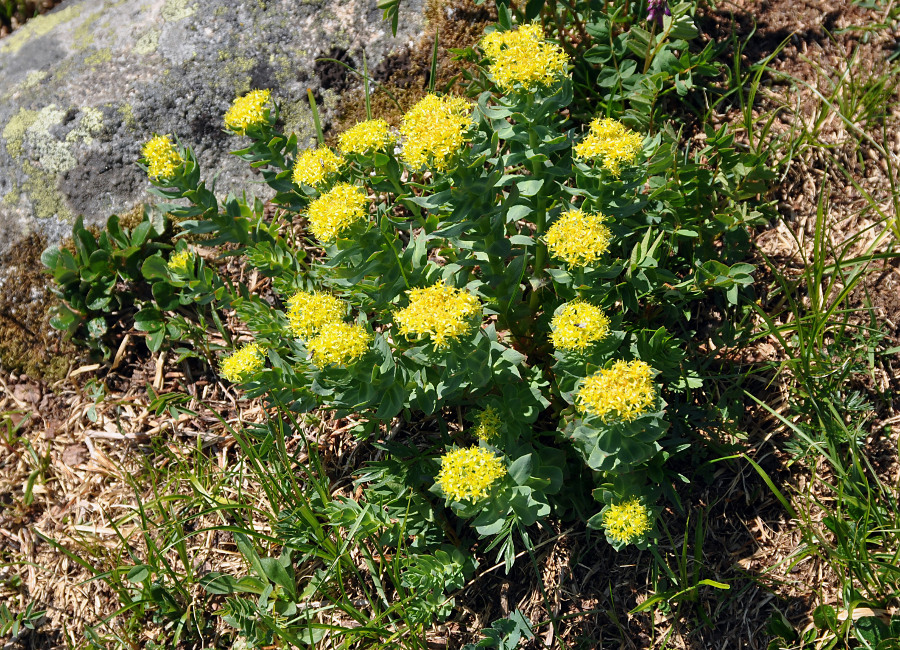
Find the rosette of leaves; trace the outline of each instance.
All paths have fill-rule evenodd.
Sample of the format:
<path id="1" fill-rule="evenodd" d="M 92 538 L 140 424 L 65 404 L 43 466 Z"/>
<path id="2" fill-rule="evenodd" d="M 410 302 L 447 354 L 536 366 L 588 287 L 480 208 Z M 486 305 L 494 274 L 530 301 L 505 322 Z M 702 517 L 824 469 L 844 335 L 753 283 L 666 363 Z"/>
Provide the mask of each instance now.
<path id="1" fill-rule="evenodd" d="M 230 338 L 216 307 L 227 302 L 232 295 L 229 289 L 218 275 L 201 256 L 191 254 L 182 239 L 165 259 L 161 253 L 147 258 L 142 265 L 141 272 L 146 281 L 151 283 L 154 305 L 143 309 L 141 313 L 147 315 L 146 321 L 155 325 L 148 333 L 148 340 L 152 350 L 165 339 L 176 341 L 189 340 L 211 360 L 212 356 L 208 340 L 208 329 L 214 327 L 226 340 Z M 173 268 L 171 260 L 180 254 L 188 259 L 183 268 Z M 198 355 L 195 351 L 185 348 L 177 348 L 181 359 Z"/>
<path id="2" fill-rule="evenodd" d="M 504 456 L 510 460 L 505 478 L 491 487 L 488 497 L 474 501 L 457 501 L 449 499 L 450 508 L 459 517 L 471 520 L 471 525 L 481 536 L 493 538 L 486 550 L 496 549 L 498 558 L 502 558 L 508 572 L 515 562 L 515 543 L 517 535 L 527 538 L 526 528 L 550 514 L 551 508 L 549 497 L 558 493 L 562 487 L 566 464 L 565 452 L 538 444 L 533 445 L 520 443 L 507 445 L 503 450 Z M 432 490 L 438 494 L 443 494 L 436 485 Z"/>
<path id="3" fill-rule="evenodd" d="M 64 247 L 47 249 L 41 259 L 56 283 L 54 291 L 60 301 L 50 321 L 51 326 L 64 332 L 75 341 L 101 353 L 104 359 L 110 358 L 113 347 L 112 328 L 117 323 L 124 326 L 132 319 L 137 330 L 159 331 L 160 320 L 155 312 L 146 312 L 142 308 L 153 303 L 153 293 L 140 272 L 144 261 L 171 248 L 165 233 L 165 221 L 160 212 L 147 209 L 143 220 L 132 230 L 121 226 L 117 215 L 110 216 L 105 229 L 96 234 L 85 227 L 80 216 L 73 226 L 73 250 Z M 149 347 L 162 343 L 163 334 L 147 340 Z"/>

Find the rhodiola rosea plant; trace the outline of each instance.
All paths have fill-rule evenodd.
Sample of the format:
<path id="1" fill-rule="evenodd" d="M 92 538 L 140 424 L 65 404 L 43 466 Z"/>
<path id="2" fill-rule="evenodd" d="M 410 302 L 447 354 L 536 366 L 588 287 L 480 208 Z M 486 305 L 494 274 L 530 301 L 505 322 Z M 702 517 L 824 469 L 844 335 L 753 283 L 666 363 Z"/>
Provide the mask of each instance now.
<path id="1" fill-rule="evenodd" d="M 394 484 L 414 483 L 499 548 L 509 568 L 514 558 L 514 540 L 556 508 L 560 514 L 578 512 L 615 547 L 649 544 L 662 497 L 677 477 L 664 463 L 684 442 L 668 439 L 667 396 L 687 401 L 702 382 L 684 358 L 684 343 L 667 327 L 683 318 L 688 304 L 716 285 L 735 303 L 737 288 L 750 280 L 746 264 L 731 267 L 714 260 L 715 241 L 743 225 L 733 219 L 710 220 L 705 210 L 691 210 L 683 192 L 720 182 L 697 172 L 703 166 L 675 155 L 677 139 L 672 129 L 652 132 L 651 106 L 635 103 L 630 114 L 647 112 L 629 128 L 601 105 L 591 123 L 579 126 L 568 118 L 573 92 L 568 56 L 533 24 L 515 26 L 501 7 L 501 22 L 479 44 L 491 88 L 474 99 L 429 93 L 405 114 L 398 129 L 372 118 L 338 135 L 338 146 L 299 150 L 296 135 L 279 133 L 277 101 L 264 89 L 238 98 L 224 118 L 225 128 L 248 143 L 235 154 L 260 170 L 282 212 L 277 220 L 266 220 L 261 202 L 232 197 L 220 201 L 203 180 L 193 152 L 167 135 L 156 136 L 144 146 L 142 162 L 159 196 L 183 202 L 167 206 L 185 235 L 168 258 L 158 252 L 143 264 L 143 274 L 166 300 L 141 311 L 156 344 L 187 331 L 167 323 L 166 310 L 197 302 L 235 311 L 255 336 L 218 361 L 221 376 L 295 414 L 322 407 L 361 415 L 361 431 L 388 451 L 388 460 L 362 475 L 382 478 L 413 460 L 418 471 L 395 477 Z M 274 307 L 244 286 L 223 282 L 194 249 L 222 244 L 271 281 L 278 298 Z M 396 417 L 410 422 L 432 417 L 438 429 L 429 439 L 379 441 Z M 709 134 L 709 160 L 730 144 L 726 130 Z M 656 47 L 656 55 L 685 47 L 685 41 L 671 40 Z"/>

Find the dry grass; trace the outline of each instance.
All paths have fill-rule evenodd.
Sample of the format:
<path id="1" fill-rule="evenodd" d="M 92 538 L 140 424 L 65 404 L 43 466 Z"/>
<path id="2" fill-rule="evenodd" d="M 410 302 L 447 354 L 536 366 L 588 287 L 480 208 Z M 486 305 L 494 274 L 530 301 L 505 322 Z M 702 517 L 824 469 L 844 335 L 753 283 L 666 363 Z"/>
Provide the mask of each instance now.
<path id="1" fill-rule="evenodd" d="M 85 626 L 93 626 L 122 607 L 118 597 L 103 581 L 41 538 L 53 539 L 73 554 L 104 570 L 147 553 L 136 512 L 162 495 L 196 496 L 195 486 L 171 469 L 178 462 L 203 472 L 203 481 L 227 484 L 228 494 L 254 494 L 254 485 L 234 483 L 241 457 L 234 438 L 214 413 L 231 425 L 266 418 L 260 403 L 245 400 L 218 381 L 214 372 L 195 361 L 174 364 L 170 356 L 151 356 L 133 331 L 111 365 L 72 364 L 61 381 L 46 383 L 7 371 L 0 375 L 0 435 L 8 429 L 20 438 L 0 460 L 0 599 L 16 612 L 33 602 L 48 613 L 38 633 L 22 639 L 21 647 L 56 648 L 81 646 Z M 732 585 L 728 593 L 703 587 L 694 598 L 630 615 L 631 610 L 671 585 L 650 554 L 632 551 L 616 554 L 581 525 L 553 522 L 535 538 L 537 572 L 524 555 L 509 576 L 483 556 L 480 570 L 459 596 L 457 612 L 428 638 L 434 648 L 456 648 L 476 638 L 475 631 L 519 608 L 534 621 L 552 620 L 527 647 L 720 648 L 765 648 L 767 622 L 775 607 L 802 628 L 819 602 L 840 604 L 841 577 L 815 556 L 794 565 L 790 560 L 803 543 L 800 531 L 749 465 L 735 461 L 715 465 L 683 494 L 687 512 L 665 511 L 663 521 L 673 537 L 658 545 L 659 556 L 677 572 L 683 545 L 688 545 L 687 572 Z M 872 14 L 846 2 L 772 1 L 761 12 L 756 2 L 719 3 L 709 17 L 716 30 L 728 29 L 731 11 L 746 35 L 754 18 L 761 24 L 748 58 L 758 60 L 793 32 L 797 33 L 777 58 L 758 115 L 780 111 L 769 138 L 789 137 L 817 123 L 823 103 L 813 88 L 828 96 L 854 56 L 854 75 L 878 75 L 886 47 L 896 43 L 896 31 L 877 31 L 864 43 L 858 31 L 834 32 L 870 19 Z M 824 183 L 829 206 L 828 225 L 836 245 L 849 241 L 850 256 L 868 249 L 883 251 L 894 240 L 881 237 L 871 199 L 888 215 L 892 208 L 883 163 L 832 110 L 816 128 L 817 143 L 794 156 L 775 194 L 783 219 L 755 236 L 758 248 L 787 272 L 799 273 L 810 250 L 816 210 Z M 782 450 L 789 435 L 783 423 L 761 408 L 749 404 L 743 421 L 733 429 L 744 433 L 709 433 L 710 444 L 725 454 L 740 451 L 755 459 L 784 490 L 826 501 L 833 497 L 822 486 L 829 472 L 822 464 L 805 465 Z M 899 483 L 897 355 L 859 381 L 877 403 L 868 449 L 881 460 L 879 471 L 892 483 Z M 375 452 L 350 433 L 355 422 L 330 420 L 324 419 L 307 433 L 319 443 L 335 494 L 352 495 L 349 483 L 360 463 Z M 867 278 L 853 300 L 872 305 L 886 332 L 885 346 L 900 346 L 900 272 L 894 259 Z M 247 571 L 228 534 L 209 531 L 189 538 L 189 554 L 199 575 L 214 570 L 242 576 Z M 383 72 L 396 90 L 418 97 L 431 47 L 426 37 L 413 51 L 407 70 Z M 763 375 L 753 391 L 781 415 L 790 416 L 793 396 L 790 376 Z M 738 361 L 750 367 L 780 362 L 786 352 L 775 338 L 767 338 L 734 359 L 720 351 L 723 363 Z M 199 414 L 174 416 L 151 412 L 147 384 L 160 393 L 183 392 L 191 398 L 184 406 Z M 894 85 L 893 103 L 885 114 L 886 149 L 900 156 L 900 110 Z M 138 646 L 161 633 L 149 625 L 133 633 Z M 197 530 L 222 523 L 211 515 L 194 522 Z M 827 512 L 813 507 L 808 525 L 815 526 Z M 862 120 L 858 126 L 878 134 L 882 125 Z M 784 73 L 809 85 L 788 85 Z M 264 280 L 243 278 L 265 291 Z M 360 118 L 358 109 L 344 117 L 350 122 Z M 757 283 L 765 299 L 766 274 Z M 174 477 L 160 486 L 155 480 L 164 474 Z M 736 108 L 722 119 L 738 121 Z M 32 476 L 31 503 L 24 497 Z M 468 45 L 471 29 L 460 27 Z M 841 172 L 849 169 L 858 187 Z"/>

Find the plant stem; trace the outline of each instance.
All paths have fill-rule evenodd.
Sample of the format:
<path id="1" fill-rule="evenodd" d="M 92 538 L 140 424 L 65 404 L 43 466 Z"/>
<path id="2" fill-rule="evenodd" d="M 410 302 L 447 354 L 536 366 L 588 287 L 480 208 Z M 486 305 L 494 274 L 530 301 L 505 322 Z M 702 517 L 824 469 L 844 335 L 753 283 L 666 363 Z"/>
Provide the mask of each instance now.
<path id="1" fill-rule="evenodd" d="M 535 207 L 535 251 L 534 260 L 532 293 L 529 300 L 529 308 L 532 313 L 536 312 L 539 305 L 539 295 L 537 287 L 538 281 L 543 272 L 547 252 L 545 244 L 540 240 L 546 228 L 546 202 L 545 193 L 541 191 Z M 533 153 L 539 150 L 538 135 L 532 122 L 529 126 L 529 145 Z M 531 161 L 532 172 L 535 179 L 540 179 L 543 175 L 542 163 L 534 157 Z M 534 99 L 530 96 L 528 101 L 530 109 Z"/>
<path id="2" fill-rule="evenodd" d="M 403 262 L 394 245 L 394 241 L 384 232 L 380 225 L 377 226 L 382 233 L 383 237 L 389 246 L 397 262 L 400 272 L 404 279 L 405 284 L 408 290 L 411 286 L 405 270 L 403 266 Z M 384 219 L 386 215 L 382 214 L 382 219 Z M 410 233 L 411 239 L 412 237 L 412 233 Z"/>
<path id="3" fill-rule="evenodd" d="M 651 49 L 653 45 L 654 38 L 656 34 L 657 23 L 653 21 L 651 26 L 650 37 L 647 47 L 643 69 L 643 74 L 646 74 L 652 61 L 652 59 L 655 53 L 655 49 Z"/>
<path id="4" fill-rule="evenodd" d="M 318 146 L 325 146 L 325 139 L 316 103 L 312 89 L 307 88 L 307 92 L 308 98 L 317 136 Z"/>

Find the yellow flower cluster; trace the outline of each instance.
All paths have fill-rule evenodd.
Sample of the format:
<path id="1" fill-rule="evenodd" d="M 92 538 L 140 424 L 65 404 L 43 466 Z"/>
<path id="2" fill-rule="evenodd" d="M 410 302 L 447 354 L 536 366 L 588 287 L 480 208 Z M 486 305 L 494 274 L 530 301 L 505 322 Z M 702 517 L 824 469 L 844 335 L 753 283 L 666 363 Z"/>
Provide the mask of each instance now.
<path id="1" fill-rule="evenodd" d="M 142 154 L 148 168 L 148 175 L 154 178 L 165 179 L 172 178 L 183 163 L 182 159 L 168 135 L 157 135 L 143 145 Z"/>
<path id="2" fill-rule="evenodd" d="M 307 339 L 315 334 L 326 324 L 341 321 L 345 311 L 343 303 L 337 298 L 327 293 L 298 291 L 287 300 L 287 316 L 292 333 L 298 338 Z"/>
<path id="3" fill-rule="evenodd" d="M 262 369 L 264 365 L 264 351 L 258 343 L 253 342 L 244 346 L 222 360 L 220 366 L 221 375 L 230 382 L 237 383 L 243 381 Z"/>
<path id="4" fill-rule="evenodd" d="M 475 316 L 480 313 L 480 303 L 477 297 L 465 291 L 446 286 L 441 281 L 430 287 L 413 289 L 408 292 L 409 306 L 395 313 L 395 321 L 400 327 L 400 333 L 408 337 L 429 335 L 435 347 L 443 347 L 448 345 L 451 339 L 455 339 L 467 333 L 472 329 Z"/>
<path id="5" fill-rule="evenodd" d="M 239 134 L 244 134 L 248 128 L 265 124 L 268 118 L 266 106 L 270 99 L 270 90 L 254 90 L 236 99 L 224 116 L 224 123 L 227 128 Z"/>
<path id="6" fill-rule="evenodd" d="M 314 188 L 318 188 L 325 184 L 334 174 L 338 173 L 344 163 L 343 159 L 335 154 L 330 148 L 320 147 L 316 149 L 308 149 L 301 153 L 295 162 L 292 174 L 292 181 L 298 185 L 304 184 Z"/>
<path id="7" fill-rule="evenodd" d="M 489 406 L 476 416 L 474 433 L 479 439 L 487 441 L 499 436 L 501 424 L 500 414 L 493 406 Z"/>
<path id="8" fill-rule="evenodd" d="M 339 135 L 339 147 L 342 154 L 347 155 L 351 154 L 368 155 L 378 151 L 384 151 L 394 142 L 394 138 L 386 121 L 382 119 L 363 121 Z"/>
<path id="9" fill-rule="evenodd" d="M 310 339 L 306 346 L 312 354 L 313 362 L 320 367 L 331 364 L 336 365 L 348 365 L 365 354 L 368 349 L 370 335 L 362 325 L 339 322 L 330 322 L 324 324 L 319 330 L 317 335 Z"/>
<path id="10" fill-rule="evenodd" d="M 636 497 L 618 504 L 612 505 L 604 512 L 602 519 L 603 525 L 609 537 L 615 541 L 627 544 L 637 540 L 651 529 L 650 512 Z"/>
<path id="11" fill-rule="evenodd" d="M 172 255 L 167 264 L 168 268 L 172 271 L 184 275 L 188 273 L 191 267 L 192 261 L 192 256 L 190 250 L 185 249 Z"/>
<path id="12" fill-rule="evenodd" d="M 527 91 L 535 91 L 538 87 L 551 85 L 566 75 L 568 57 L 558 45 L 545 41 L 542 29 L 538 24 L 524 25 L 513 31 L 500 32 L 496 31 L 489 34 L 482 40 L 482 47 L 487 57 L 493 61 L 490 72 L 499 88 L 504 91 L 512 90 L 517 82 Z"/>
<path id="13" fill-rule="evenodd" d="M 477 447 L 471 447 L 464 449 L 456 449 L 445 454 L 441 459 L 441 469 L 436 480 L 445 495 L 454 501 L 477 500 L 487 496 L 489 487 L 496 481 L 506 475 L 507 471 L 501 459 L 488 450 Z"/>
<path id="14" fill-rule="evenodd" d="M 587 266 L 597 261 L 608 250 L 611 237 L 611 232 L 604 222 L 605 216 L 595 213 L 585 213 L 578 209 L 572 209 L 561 215 L 546 232 L 545 239 L 549 252 L 555 257 L 562 259 L 571 266 Z"/>
<path id="15" fill-rule="evenodd" d="M 367 215 L 366 203 L 367 195 L 363 188 L 345 183 L 340 183 L 332 189 L 316 199 L 309 205 L 308 212 L 309 226 L 311 231 L 320 242 L 331 242 L 337 239 L 341 232 L 345 230 L 354 223 L 365 219 Z"/>
<path id="16" fill-rule="evenodd" d="M 584 351 L 589 345 L 606 337 L 609 332 L 609 320 L 600 308 L 588 303 L 576 300 L 565 305 L 562 311 L 557 314 L 551 321 L 551 341 L 556 349 Z"/>
<path id="17" fill-rule="evenodd" d="M 461 98 L 428 94 L 414 106 L 403 118 L 400 132 L 404 139 L 402 158 L 410 167 L 417 169 L 427 165 L 439 171 L 445 171 L 451 167 L 454 159 L 467 140 L 467 131 L 470 125 L 471 108 L 467 102 Z"/>
<path id="18" fill-rule="evenodd" d="M 619 176 L 622 163 L 633 163 L 643 146 L 643 136 L 626 128 L 621 122 L 610 118 L 596 118 L 591 122 L 588 135 L 582 142 L 574 146 L 574 153 L 577 158 L 586 159 L 600 158 L 602 166 L 606 169 L 615 177 Z"/>
<path id="19" fill-rule="evenodd" d="M 583 412 L 600 417 L 604 423 L 611 420 L 630 421 L 650 410 L 656 404 L 656 393 L 652 380 L 652 372 L 650 366 L 643 361 L 637 360 L 628 362 L 621 360 L 615 362 L 611 368 L 601 370 L 597 373 L 585 379 L 577 395 L 577 402 Z"/>

